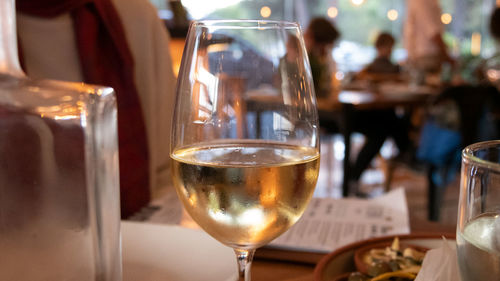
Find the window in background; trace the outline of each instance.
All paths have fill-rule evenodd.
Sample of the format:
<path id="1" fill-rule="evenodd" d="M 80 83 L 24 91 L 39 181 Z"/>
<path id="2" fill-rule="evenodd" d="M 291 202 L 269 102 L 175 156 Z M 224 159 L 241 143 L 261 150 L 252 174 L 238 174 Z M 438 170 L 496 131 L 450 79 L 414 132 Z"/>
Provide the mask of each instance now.
<path id="1" fill-rule="evenodd" d="M 406 0 L 258 0 L 182 0 L 182 4 L 187 12 L 190 19 L 263 19 L 297 21 L 305 28 L 310 20 L 314 17 L 320 16 L 328 18 L 336 24 L 342 35 L 334 51 L 334 57 L 340 70 L 345 72 L 356 71 L 372 60 L 375 54 L 373 43 L 377 34 L 382 31 L 389 31 L 396 39 L 396 45 L 393 53 L 395 61 L 405 61 L 406 53 L 403 46 L 402 35 L 406 11 Z M 452 50 L 453 54 L 467 60 L 481 56 L 489 56 L 496 50 L 495 43 L 489 35 L 488 24 L 490 14 L 495 5 L 495 0 L 440 0 L 443 14 L 442 20 L 446 27 L 445 40 Z M 172 9 L 169 0 L 151 0 L 165 15 L 175 17 L 175 13 Z M 177 0 L 173 2 L 181 3 Z"/>

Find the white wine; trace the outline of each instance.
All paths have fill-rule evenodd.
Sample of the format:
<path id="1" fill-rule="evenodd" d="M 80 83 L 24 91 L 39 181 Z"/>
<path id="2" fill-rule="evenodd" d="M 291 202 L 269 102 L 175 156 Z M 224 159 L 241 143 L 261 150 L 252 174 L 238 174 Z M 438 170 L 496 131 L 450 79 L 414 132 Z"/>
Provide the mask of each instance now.
<path id="1" fill-rule="evenodd" d="M 206 232 L 221 242 L 234 248 L 251 249 L 264 245 L 284 232 L 300 218 L 312 196 L 317 179 L 319 167 L 319 154 L 317 149 L 298 146 L 246 142 L 240 143 L 192 147 L 176 150 L 172 153 L 174 182 L 179 196 L 190 215 Z"/>
<path id="2" fill-rule="evenodd" d="M 479 217 L 469 222 L 465 227 L 463 233 L 458 232 L 457 239 L 458 258 L 462 281 L 496 281 L 500 280 L 500 216 L 491 214 Z"/>

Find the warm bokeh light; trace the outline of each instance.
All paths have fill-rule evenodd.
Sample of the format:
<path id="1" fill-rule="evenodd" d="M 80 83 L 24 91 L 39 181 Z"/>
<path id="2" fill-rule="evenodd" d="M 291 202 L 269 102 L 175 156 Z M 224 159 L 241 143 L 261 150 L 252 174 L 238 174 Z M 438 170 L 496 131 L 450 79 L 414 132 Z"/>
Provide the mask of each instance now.
<path id="1" fill-rule="evenodd" d="M 481 34 L 478 32 L 474 32 L 471 37 L 471 54 L 476 56 L 480 54 L 481 50 Z"/>
<path id="2" fill-rule="evenodd" d="M 387 16 L 389 20 L 393 21 L 397 20 L 399 15 L 397 10 L 393 9 L 392 9 L 387 12 Z"/>
<path id="3" fill-rule="evenodd" d="M 451 23 L 452 22 L 452 18 L 451 14 L 447 13 L 443 13 L 441 16 L 441 20 L 443 24 L 447 24 L 446 25 Z"/>
<path id="4" fill-rule="evenodd" d="M 364 0 L 351 0 L 351 3 L 354 5 L 359 6 L 363 4 L 364 2 Z"/>
<path id="5" fill-rule="evenodd" d="M 328 8 L 327 13 L 327 15 L 331 18 L 335 18 L 338 14 L 338 10 L 337 8 L 332 6 L 333 7 Z"/>
<path id="6" fill-rule="evenodd" d="M 267 6 L 263 6 L 260 10 L 260 15 L 264 18 L 268 18 L 271 14 L 272 13 L 270 7 Z"/>

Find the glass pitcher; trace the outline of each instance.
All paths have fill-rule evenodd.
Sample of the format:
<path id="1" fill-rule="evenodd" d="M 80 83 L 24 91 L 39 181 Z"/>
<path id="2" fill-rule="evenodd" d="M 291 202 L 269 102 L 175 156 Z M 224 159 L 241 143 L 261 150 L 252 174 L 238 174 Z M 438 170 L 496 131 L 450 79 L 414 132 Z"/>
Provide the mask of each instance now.
<path id="1" fill-rule="evenodd" d="M 116 103 L 112 88 L 98 87 L 80 83 L 72 83 L 44 80 L 32 80 L 26 77 L 19 66 L 17 54 L 14 0 L 0 1 L 0 254 L 0 280 L 97 280 L 101 281 L 121 280 L 120 221 Z"/>

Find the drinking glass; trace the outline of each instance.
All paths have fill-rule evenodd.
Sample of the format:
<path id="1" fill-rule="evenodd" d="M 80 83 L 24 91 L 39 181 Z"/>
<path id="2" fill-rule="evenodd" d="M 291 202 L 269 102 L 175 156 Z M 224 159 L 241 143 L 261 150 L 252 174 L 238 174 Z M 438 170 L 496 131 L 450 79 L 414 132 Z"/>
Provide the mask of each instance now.
<path id="1" fill-rule="evenodd" d="M 27 77 L 21 69 L 18 57 L 15 0 L 0 1 L 0 256 L 0 280 L 33 281 L 48 280 L 97 281 L 122 281 L 122 260 L 121 256 L 118 143 L 116 98 L 113 89 L 80 83 L 34 79 Z"/>
<path id="2" fill-rule="evenodd" d="M 246 20 L 242 21 L 203 21 L 193 22 L 190 27 L 180 68 L 172 134 L 171 157 L 173 161 L 173 177 L 178 195 L 192 218 L 210 235 L 222 243 L 233 248 L 236 253 L 239 271 L 239 280 L 250 280 L 250 266 L 255 249 L 269 242 L 284 232 L 298 220 L 313 194 L 319 170 L 319 140 L 317 110 L 310 69 L 301 31 L 297 24 L 288 22 Z"/>
<path id="3" fill-rule="evenodd" d="M 500 273 L 500 141 L 488 141 L 470 145 L 463 150 L 462 155 L 461 187 L 458 213 L 457 240 L 458 260 L 462 281 L 475 280 L 489 281 L 498 280 Z"/>

